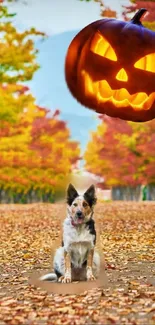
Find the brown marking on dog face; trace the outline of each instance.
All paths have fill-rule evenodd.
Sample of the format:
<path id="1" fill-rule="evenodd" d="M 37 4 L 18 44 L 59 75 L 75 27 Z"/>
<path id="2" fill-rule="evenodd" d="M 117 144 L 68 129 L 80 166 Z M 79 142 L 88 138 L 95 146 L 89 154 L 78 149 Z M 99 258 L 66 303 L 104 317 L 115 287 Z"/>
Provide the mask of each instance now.
<path id="1" fill-rule="evenodd" d="M 91 214 L 92 209 L 91 208 L 84 198 L 79 196 L 79 197 L 76 198 L 73 202 L 70 209 L 71 214 L 74 218 L 78 212 L 78 211 L 82 211 L 81 212 L 84 218 Z"/>

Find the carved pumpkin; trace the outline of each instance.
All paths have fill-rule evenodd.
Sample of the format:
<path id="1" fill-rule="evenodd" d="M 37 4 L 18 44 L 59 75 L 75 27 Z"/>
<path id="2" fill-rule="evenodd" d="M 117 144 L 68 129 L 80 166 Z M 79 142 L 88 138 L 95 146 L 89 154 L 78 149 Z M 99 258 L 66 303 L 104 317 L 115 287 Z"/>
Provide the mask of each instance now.
<path id="1" fill-rule="evenodd" d="M 115 19 L 101 19 L 89 25 L 77 34 L 69 46 L 66 58 L 65 67 L 66 82 L 73 96 L 84 105 L 94 110 L 99 113 L 106 114 L 113 117 L 118 117 L 122 119 L 141 122 L 153 119 L 155 116 L 155 33 L 141 25 L 140 19 L 147 9 L 140 9 L 130 21 L 126 22 Z"/>

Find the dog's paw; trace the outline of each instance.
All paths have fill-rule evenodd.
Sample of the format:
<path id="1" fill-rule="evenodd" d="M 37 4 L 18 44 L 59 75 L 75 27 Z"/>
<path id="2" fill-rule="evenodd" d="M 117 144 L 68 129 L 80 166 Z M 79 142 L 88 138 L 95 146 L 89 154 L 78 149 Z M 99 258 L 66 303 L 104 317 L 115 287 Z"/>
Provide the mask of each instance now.
<path id="1" fill-rule="evenodd" d="M 95 281 L 96 279 L 93 274 L 92 272 L 92 268 L 90 267 L 88 267 L 87 270 L 87 281 Z"/>
<path id="2" fill-rule="evenodd" d="M 87 276 L 87 281 L 95 281 L 96 279 L 93 275 L 92 273 L 91 275 Z"/>
<path id="3" fill-rule="evenodd" d="M 70 283 L 71 281 L 71 277 L 67 275 L 65 276 L 61 276 L 58 281 L 58 282 L 63 283 Z"/>

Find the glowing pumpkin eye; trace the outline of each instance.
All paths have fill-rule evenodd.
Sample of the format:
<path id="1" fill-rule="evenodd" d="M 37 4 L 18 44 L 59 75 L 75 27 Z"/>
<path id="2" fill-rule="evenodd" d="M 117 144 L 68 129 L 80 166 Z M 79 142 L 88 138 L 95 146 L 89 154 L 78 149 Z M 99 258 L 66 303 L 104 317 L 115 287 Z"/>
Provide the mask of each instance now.
<path id="1" fill-rule="evenodd" d="M 152 54 L 149 54 L 143 57 L 137 61 L 134 65 L 134 67 L 139 69 L 151 72 L 154 72 L 155 74 L 155 53 L 150 53 Z"/>
<path id="2" fill-rule="evenodd" d="M 92 52 L 102 56 L 108 59 L 113 61 L 117 61 L 117 57 L 114 50 L 108 41 L 98 32 L 94 35 L 94 36 L 92 40 L 90 49 Z"/>

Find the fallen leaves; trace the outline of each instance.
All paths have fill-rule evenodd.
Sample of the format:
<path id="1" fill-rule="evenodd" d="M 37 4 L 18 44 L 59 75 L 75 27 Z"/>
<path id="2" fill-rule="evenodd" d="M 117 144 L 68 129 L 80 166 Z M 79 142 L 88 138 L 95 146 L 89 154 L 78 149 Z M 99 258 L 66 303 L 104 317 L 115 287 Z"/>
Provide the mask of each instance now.
<path id="1" fill-rule="evenodd" d="M 98 204 L 95 215 L 96 222 L 99 222 L 101 233 L 101 245 L 106 264 L 106 271 L 109 282 L 108 288 L 95 288 L 77 295 L 67 295 L 51 294 L 28 283 L 29 276 L 34 270 L 44 272 L 49 271 L 52 260 L 51 252 L 53 245 L 57 239 L 61 240 L 60 235 L 61 222 L 64 216 L 64 205 L 59 204 L 7 205 L 0 205 L 0 248 L 0 277 L 1 281 L 0 288 L 0 324 L 6 325 L 45 324 L 69 324 L 99 324 L 107 325 L 112 324 L 153 325 L 155 320 L 154 316 L 155 306 L 155 288 L 153 282 L 155 271 L 154 254 L 155 240 L 155 203 L 151 202 L 138 203 L 120 202 L 112 202 L 114 203 Z"/>
<path id="2" fill-rule="evenodd" d="M 8 299 L 5 299 L 1 302 L 1 306 L 8 306 L 16 304 L 16 300 L 14 299 L 10 299 L 12 298 Z"/>

